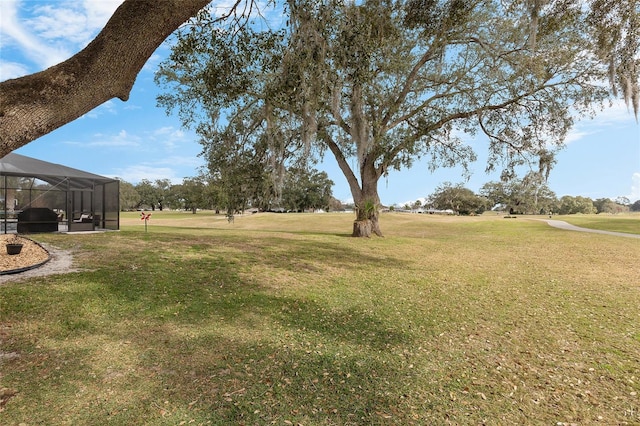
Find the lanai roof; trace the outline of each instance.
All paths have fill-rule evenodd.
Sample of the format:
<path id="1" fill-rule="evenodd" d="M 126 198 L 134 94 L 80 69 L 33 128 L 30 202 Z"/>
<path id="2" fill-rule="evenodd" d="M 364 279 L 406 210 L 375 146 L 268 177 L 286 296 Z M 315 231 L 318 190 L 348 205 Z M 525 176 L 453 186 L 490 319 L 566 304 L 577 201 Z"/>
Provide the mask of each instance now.
<path id="1" fill-rule="evenodd" d="M 95 183 L 102 183 L 113 182 L 115 179 L 110 178 L 57 164 L 51 163 L 14 153 L 9 153 L 0 160 L 0 176 L 34 177 L 55 186 L 60 186 L 60 189 L 67 189 L 66 181 L 69 185 L 68 188 L 74 190 L 91 189 Z"/>

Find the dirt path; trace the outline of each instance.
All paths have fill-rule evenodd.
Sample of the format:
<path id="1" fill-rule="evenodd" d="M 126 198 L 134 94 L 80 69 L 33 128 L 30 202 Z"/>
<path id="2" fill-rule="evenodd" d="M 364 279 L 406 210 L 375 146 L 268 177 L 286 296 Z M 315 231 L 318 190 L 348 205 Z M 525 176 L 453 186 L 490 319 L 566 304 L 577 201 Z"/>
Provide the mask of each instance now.
<path id="1" fill-rule="evenodd" d="M 558 220 L 554 220 L 536 219 L 541 220 L 553 227 L 566 230 L 583 232 L 594 233 L 625 237 L 632 238 L 640 238 L 640 234 L 633 234 L 617 232 L 603 230 L 599 230 L 586 228 L 576 226 L 563 221 Z"/>

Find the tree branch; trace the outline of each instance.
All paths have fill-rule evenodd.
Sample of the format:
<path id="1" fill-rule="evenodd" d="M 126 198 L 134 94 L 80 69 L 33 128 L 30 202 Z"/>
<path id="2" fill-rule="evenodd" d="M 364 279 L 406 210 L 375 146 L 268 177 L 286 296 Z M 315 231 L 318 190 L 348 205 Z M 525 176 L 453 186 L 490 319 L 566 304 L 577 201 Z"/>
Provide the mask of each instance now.
<path id="1" fill-rule="evenodd" d="M 115 97 L 126 101 L 138 73 L 155 50 L 174 30 L 208 4 L 210 0 L 126 0 L 115 12 L 104 28 L 87 47 L 66 61 L 38 73 L 0 83 L 0 157 L 76 119 L 103 103 Z"/>
<path id="2" fill-rule="evenodd" d="M 324 130 L 320 136 L 326 145 L 331 151 L 336 159 L 338 165 L 346 178 L 348 183 L 350 187 L 351 194 L 355 196 L 361 192 L 360 185 L 356 177 L 351 169 L 340 148 L 330 136 Z"/>

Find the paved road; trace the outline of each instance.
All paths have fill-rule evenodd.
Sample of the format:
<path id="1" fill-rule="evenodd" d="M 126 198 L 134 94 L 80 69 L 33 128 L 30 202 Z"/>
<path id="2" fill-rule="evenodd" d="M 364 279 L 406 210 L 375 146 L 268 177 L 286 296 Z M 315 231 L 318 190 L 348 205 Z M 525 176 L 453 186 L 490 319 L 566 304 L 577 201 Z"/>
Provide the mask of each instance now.
<path id="1" fill-rule="evenodd" d="M 640 234 L 633 234 L 617 232 L 585 228 L 576 226 L 563 221 L 555 220 L 550 220 L 538 219 L 547 222 L 550 226 L 566 230 L 583 232 L 604 234 L 609 235 L 640 239 Z"/>

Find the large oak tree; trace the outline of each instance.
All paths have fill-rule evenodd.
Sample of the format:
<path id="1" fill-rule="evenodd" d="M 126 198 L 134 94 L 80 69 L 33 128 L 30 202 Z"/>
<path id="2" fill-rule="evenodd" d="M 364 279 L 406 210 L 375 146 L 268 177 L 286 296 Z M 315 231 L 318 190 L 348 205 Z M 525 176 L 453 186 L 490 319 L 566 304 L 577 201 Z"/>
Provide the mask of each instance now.
<path id="1" fill-rule="evenodd" d="M 526 100 L 553 87 L 562 89 L 562 84 L 582 84 L 580 80 L 562 81 L 562 77 L 544 78 L 550 72 L 559 72 L 566 77 L 572 73 L 566 58 L 580 64 L 585 59 L 571 43 L 577 35 L 566 31 L 574 24 L 585 55 L 596 52 L 599 61 L 608 65 L 611 85 L 637 113 L 639 101 L 638 85 L 639 7 L 636 0 L 590 0 L 585 6 L 579 0 L 526 0 L 503 2 L 414 0 L 406 2 L 404 24 L 423 36 L 422 44 L 409 52 L 409 59 L 421 58 L 406 77 L 395 103 L 384 112 L 380 106 L 369 105 L 367 112 L 386 113 L 374 119 L 386 120 L 382 127 L 378 121 L 358 121 L 368 118 L 355 108 L 372 89 L 360 86 L 361 71 L 380 73 L 383 81 L 373 89 L 385 89 L 384 82 L 391 74 L 392 63 L 376 62 L 380 54 L 391 47 L 386 38 L 395 32 L 399 12 L 391 2 L 365 2 L 362 7 L 349 2 L 291 2 L 291 47 L 299 49 L 289 56 L 289 65 L 304 58 L 297 100 L 300 116 L 305 126 L 305 140 L 315 131 L 336 156 L 355 194 L 363 221 L 372 223 L 374 231 L 378 231 L 376 210 L 377 190 L 367 189 L 389 168 L 408 161 L 416 153 L 403 148 L 376 144 L 378 133 L 402 118 L 403 100 L 418 99 L 436 107 L 453 100 L 455 82 L 468 80 L 463 73 L 477 71 L 470 61 L 457 70 L 447 64 L 450 58 L 477 60 L 482 52 L 494 61 L 475 62 L 478 68 L 492 67 L 503 84 L 517 74 L 516 82 L 522 84 L 518 93 L 507 93 L 517 88 L 512 84 L 497 86 L 493 94 L 485 91 L 481 96 L 469 96 L 458 105 L 460 112 L 442 110 L 440 118 L 430 123 L 424 120 L 404 121 L 405 129 L 426 137 L 429 129 L 445 132 L 474 117 L 475 125 L 491 135 L 493 141 L 509 142 L 512 135 L 504 133 L 508 126 L 500 126 L 500 112 L 509 114 Z M 39 73 L 0 83 L 0 157 L 73 120 L 111 98 L 126 100 L 137 75 L 146 60 L 167 36 L 207 4 L 210 0 L 126 0 L 118 9 L 100 34 L 82 51 L 67 61 Z M 359 157 L 355 174 L 344 160 L 352 154 L 336 136 L 364 130 L 368 126 L 369 138 L 351 148 Z M 422 100 L 410 82 L 423 80 L 418 74 L 429 76 L 425 84 L 445 83 L 444 91 L 435 91 Z M 559 52 L 568 47 L 564 62 L 545 61 L 545 52 L 549 52 L 552 43 Z M 344 55 L 325 49 L 337 41 L 337 47 L 351 44 L 355 48 Z M 348 63 L 351 69 L 341 75 L 324 66 Z M 377 51 L 371 43 L 357 46 L 363 35 L 369 41 L 382 41 Z M 327 109 L 337 99 L 345 111 Z M 340 25 L 322 28 L 327 19 Z M 348 85 L 336 96 L 339 85 L 346 81 Z M 366 12 L 372 4 L 379 14 Z M 323 86 L 330 95 L 318 96 Z M 317 98 L 312 103 L 304 97 L 310 94 Z M 485 38 L 498 32 L 500 39 Z M 327 59 L 313 55 L 329 53 Z M 323 66 L 308 68 L 315 61 Z M 375 152 L 389 148 L 387 155 Z M 479 15 L 485 5 L 493 6 Z M 536 130 L 529 122 L 525 128 Z M 440 81 L 447 77 L 454 78 L 448 82 Z M 481 105 L 483 95 L 488 105 Z M 535 103 L 526 108 L 535 109 Z"/>
<path id="2" fill-rule="evenodd" d="M 259 111 L 264 125 L 250 126 L 271 141 L 270 128 L 287 126 L 298 129 L 300 140 L 333 154 L 348 183 L 357 208 L 353 236 L 380 235 L 378 181 L 391 170 L 410 166 L 417 158 L 428 157 L 432 167 L 466 164 L 476 157 L 463 135 L 481 133 L 489 138 L 489 169 L 502 166 L 505 179 L 514 176 L 514 168 L 526 162 L 540 164 L 543 174 L 553 162 L 553 151 L 562 145 L 576 115 L 592 113 L 610 94 L 602 82 L 609 77 L 614 87 L 621 86 L 629 103 L 637 105 L 637 76 L 637 41 L 626 36 L 631 29 L 637 35 L 636 22 L 626 13 L 635 11 L 635 1 L 607 2 L 613 8 L 606 12 L 598 1 L 589 10 L 579 1 L 419 0 L 318 1 L 292 0 L 287 2 L 288 28 L 284 31 L 239 32 L 230 27 L 225 30 L 202 21 L 182 33 L 170 59 L 161 68 L 157 78 L 170 89 L 159 100 L 169 109 L 177 107 L 185 125 L 197 120 L 194 110 L 199 110 L 209 132 L 213 121 L 223 133 L 227 123 L 246 122 L 249 110 L 254 122 Z M 615 8 L 623 20 L 610 25 L 594 21 L 595 12 L 611 14 Z M 598 37 L 606 27 L 615 27 L 617 37 Z M 215 143 L 206 148 L 216 150 Z"/>

